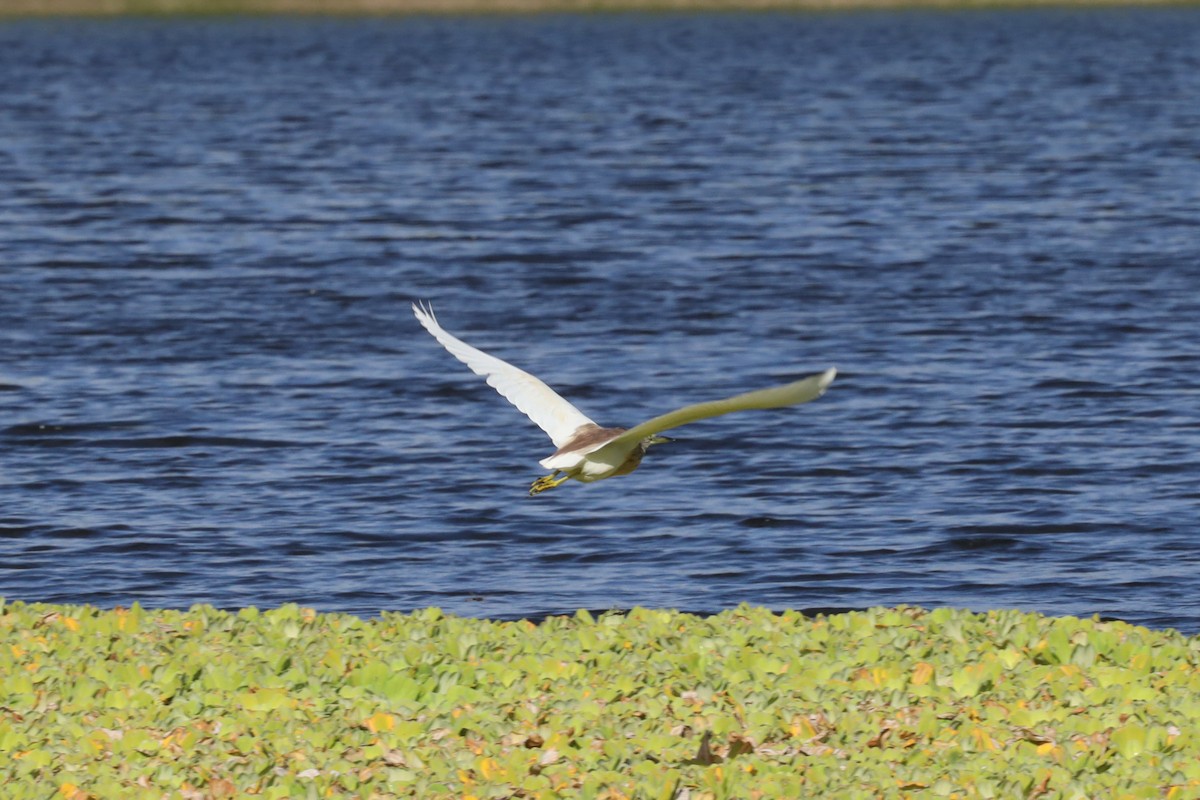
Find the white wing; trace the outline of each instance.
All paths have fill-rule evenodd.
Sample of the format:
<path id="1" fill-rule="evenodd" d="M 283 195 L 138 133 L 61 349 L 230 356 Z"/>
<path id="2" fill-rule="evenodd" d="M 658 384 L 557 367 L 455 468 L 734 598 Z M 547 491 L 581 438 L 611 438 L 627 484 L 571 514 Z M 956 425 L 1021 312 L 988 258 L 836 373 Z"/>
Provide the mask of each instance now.
<path id="1" fill-rule="evenodd" d="M 525 414 L 539 427 L 547 433 L 556 447 L 561 447 L 581 425 L 595 424 L 577 409 L 536 377 L 467 344 L 444 330 L 438 323 L 430 306 L 413 304 L 413 310 L 417 319 L 433 337 L 456 358 L 468 366 L 473 372 L 486 378 L 487 383 Z"/>
<path id="2" fill-rule="evenodd" d="M 626 447 L 639 440 L 698 420 L 744 410 L 777 408 L 805 403 L 821 396 L 836 376 L 836 369 L 830 368 L 824 372 L 784 385 L 746 393 L 723 399 L 694 404 L 656 417 L 627 430 L 597 450 Z"/>

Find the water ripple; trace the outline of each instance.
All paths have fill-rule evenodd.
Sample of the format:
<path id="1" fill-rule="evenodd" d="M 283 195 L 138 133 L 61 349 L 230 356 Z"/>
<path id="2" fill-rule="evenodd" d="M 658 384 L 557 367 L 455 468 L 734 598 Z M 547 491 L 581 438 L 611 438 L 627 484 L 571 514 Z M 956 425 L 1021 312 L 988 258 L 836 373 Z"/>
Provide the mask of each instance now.
<path id="1" fill-rule="evenodd" d="M 1180 8 L 933 13 L 566 16 L 474 19 L 17 21 L 0 25 L 0 228 L 0 596 L 33 600 L 182 606 L 302 603 L 365 614 L 437 604 L 457 613 L 512 619 L 649 604 L 709 613 L 744 601 L 818 611 L 904 602 L 1113 616 L 1200 631 L 1198 346 L 1200 162 L 1193 157 L 1200 81 L 1195 58 L 1200 12 Z M 631 477 L 527 497 L 550 443 L 418 328 L 407 304 L 432 297 L 448 329 L 544 378 L 602 424 L 631 424 L 670 408 L 838 366 L 839 378 L 826 398 L 799 409 L 711 420 L 680 430 Z"/>

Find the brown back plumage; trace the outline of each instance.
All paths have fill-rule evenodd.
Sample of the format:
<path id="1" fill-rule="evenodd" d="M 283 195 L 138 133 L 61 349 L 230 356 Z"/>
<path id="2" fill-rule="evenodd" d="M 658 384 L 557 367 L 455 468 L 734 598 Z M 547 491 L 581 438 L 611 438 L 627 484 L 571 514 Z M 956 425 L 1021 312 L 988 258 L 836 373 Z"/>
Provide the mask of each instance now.
<path id="1" fill-rule="evenodd" d="M 617 437 L 627 429 L 619 427 L 603 428 L 593 423 L 581 426 L 574 432 L 569 440 L 553 454 L 551 458 L 568 453 L 582 450 L 589 452 Z"/>

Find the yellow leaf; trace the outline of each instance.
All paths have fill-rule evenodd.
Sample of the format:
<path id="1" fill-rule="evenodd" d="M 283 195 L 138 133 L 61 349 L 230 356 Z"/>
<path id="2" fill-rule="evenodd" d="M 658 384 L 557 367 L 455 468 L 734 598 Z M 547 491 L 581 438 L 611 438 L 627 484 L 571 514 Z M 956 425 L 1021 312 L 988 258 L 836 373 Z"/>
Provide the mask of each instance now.
<path id="1" fill-rule="evenodd" d="M 78 620 L 72 617 L 64 616 L 59 618 L 65 627 L 72 632 L 77 632 L 80 626 Z"/>
<path id="2" fill-rule="evenodd" d="M 1054 742 L 1046 742 L 1037 746 L 1036 751 L 1038 755 L 1058 758 L 1062 751 L 1062 748 Z"/>
<path id="3" fill-rule="evenodd" d="M 395 716 L 382 712 L 377 712 L 367 719 L 364 724 L 367 729 L 373 733 L 377 733 L 381 731 L 389 731 L 394 729 L 395 725 Z"/>
<path id="4" fill-rule="evenodd" d="M 984 750 L 991 751 L 999 749 L 999 747 L 986 730 L 980 727 L 975 727 L 970 731 L 970 735 L 977 748 Z"/>
<path id="5" fill-rule="evenodd" d="M 503 770 L 494 758 L 489 757 L 482 759 L 479 763 L 479 768 L 480 772 L 486 780 L 490 780 L 494 777 L 499 776 Z"/>
<path id="6" fill-rule="evenodd" d="M 912 684 L 919 686 L 924 685 L 928 683 L 934 674 L 934 668 L 932 664 L 922 661 L 917 664 L 913 671 Z"/>
<path id="7" fill-rule="evenodd" d="M 878 687 L 886 684 L 890 677 L 890 671 L 884 667 L 861 668 L 855 677 Z"/>

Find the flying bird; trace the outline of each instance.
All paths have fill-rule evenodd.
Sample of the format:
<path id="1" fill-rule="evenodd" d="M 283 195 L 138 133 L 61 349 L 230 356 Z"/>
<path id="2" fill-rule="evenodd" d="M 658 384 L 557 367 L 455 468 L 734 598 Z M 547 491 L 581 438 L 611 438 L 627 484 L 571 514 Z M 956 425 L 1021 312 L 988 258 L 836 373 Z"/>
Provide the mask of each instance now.
<path id="1" fill-rule="evenodd" d="M 539 478 L 532 483 L 529 493 L 535 495 L 557 486 L 570 479 L 587 483 L 630 473 L 638 467 L 648 447 L 670 440 L 658 434 L 703 419 L 745 410 L 779 408 L 808 402 L 821 396 L 836 376 L 835 368 L 783 385 L 687 406 L 653 418 L 631 428 L 602 428 L 536 377 L 466 343 L 441 328 L 430 306 L 423 303 L 413 305 L 414 314 L 423 327 L 451 354 L 477 374 L 527 416 L 549 436 L 557 450 L 539 463 L 553 473 Z"/>

